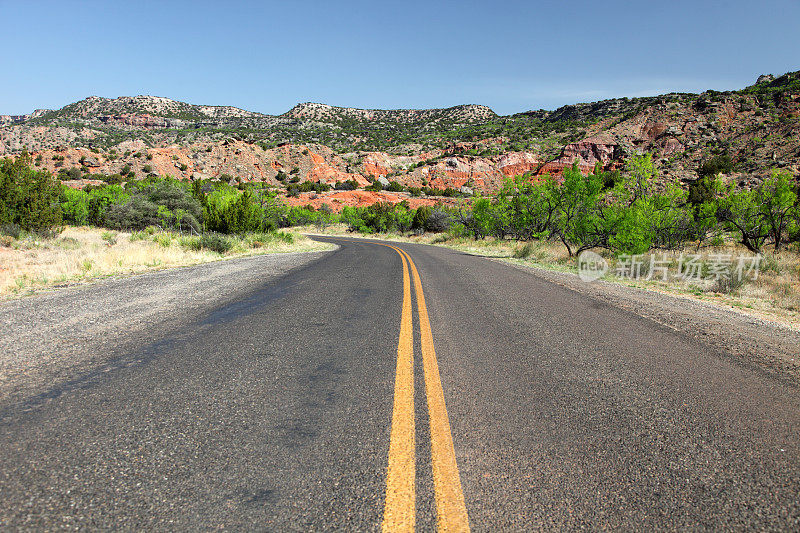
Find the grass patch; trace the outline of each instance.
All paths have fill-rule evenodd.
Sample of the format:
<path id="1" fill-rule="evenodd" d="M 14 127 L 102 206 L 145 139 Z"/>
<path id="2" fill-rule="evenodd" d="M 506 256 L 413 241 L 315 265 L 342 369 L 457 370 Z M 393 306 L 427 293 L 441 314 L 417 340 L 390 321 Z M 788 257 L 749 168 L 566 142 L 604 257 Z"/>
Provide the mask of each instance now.
<path id="1" fill-rule="evenodd" d="M 148 270 L 191 265 L 219 260 L 223 258 L 271 253 L 300 252 L 330 250 L 332 245 L 316 242 L 293 232 L 286 231 L 238 236 L 182 236 L 176 233 L 161 232 L 156 227 L 133 233 L 121 232 L 109 232 L 98 228 L 82 227 L 67 227 L 59 237 L 47 240 L 37 239 L 23 235 L 21 240 L 14 239 L 9 247 L 0 246 L 0 298 L 26 294 L 36 290 L 66 283 L 84 282 L 93 278 L 140 273 Z M 113 234 L 112 240 L 107 234 Z"/>
<path id="2" fill-rule="evenodd" d="M 523 245 L 518 247 L 514 250 L 513 257 L 519 259 L 527 259 L 533 254 L 534 250 L 534 246 L 532 242 L 528 242 Z"/>

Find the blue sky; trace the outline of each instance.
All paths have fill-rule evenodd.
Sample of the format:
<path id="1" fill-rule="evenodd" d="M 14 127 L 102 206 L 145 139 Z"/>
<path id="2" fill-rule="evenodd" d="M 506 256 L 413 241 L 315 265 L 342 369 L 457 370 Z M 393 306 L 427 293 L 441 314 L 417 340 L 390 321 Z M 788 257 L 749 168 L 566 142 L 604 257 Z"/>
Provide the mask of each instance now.
<path id="1" fill-rule="evenodd" d="M 58 108 L 91 95 L 110 97 L 143 94 L 163 96 L 196 104 L 230 105 L 271 114 L 282 114 L 298 102 L 313 101 L 343 106 L 373 108 L 413 108 L 444 107 L 465 103 L 485 104 L 502 114 L 620 96 L 641 96 L 667 92 L 736 89 L 753 83 L 758 74 L 800 70 L 800 0 L 728 1 L 534 1 L 390 2 L 362 1 L 247 2 L 243 1 L 80 1 L 0 0 L 0 73 L 0 114 L 23 114 L 38 108 Z"/>

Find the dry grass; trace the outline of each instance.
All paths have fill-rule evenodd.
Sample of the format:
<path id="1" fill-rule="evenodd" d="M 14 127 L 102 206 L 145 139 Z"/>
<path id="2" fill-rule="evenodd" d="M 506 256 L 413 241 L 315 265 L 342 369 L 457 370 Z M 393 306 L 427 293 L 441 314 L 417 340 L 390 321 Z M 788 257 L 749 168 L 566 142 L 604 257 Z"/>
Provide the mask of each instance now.
<path id="1" fill-rule="evenodd" d="M 664 252 L 653 252 L 659 260 L 664 259 L 668 262 L 670 275 L 666 281 L 655 275 L 650 280 L 621 278 L 616 273 L 621 261 L 611 253 L 601 252 L 610 265 L 604 280 L 671 294 L 686 296 L 738 309 L 754 315 L 777 320 L 796 326 L 800 325 L 800 255 L 792 251 L 783 251 L 779 253 L 764 252 L 756 280 L 744 275 L 741 283 L 718 282 L 706 275 L 700 281 L 687 281 L 672 275 L 677 272 L 680 252 Z M 507 261 L 553 270 L 577 272 L 577 260 L 568 256 L 564 247 L 558 243 L 552 242 L 519 243 L 508 241 L 483 241 L 479 244 L 454 239 L 440 244 L 476 254 L 503 258 Z M 734 259 L 741 255 L 752 256 L 744 249 L 733 244 L 717 248 L 704 249 L 699 252 L 707 267 L 713 254 L 731 255 Z M 695 250 L 686 250 L 686 254 L 695 253 Z"/>
<path id="2" fill-rule="evenodd" d="M 317 251 L 332 249 L 330 245 L 316 242 L 294 232 L 286 232 L 293 236 L 285 239 L 272 237 L 268 234 L 231 238 L 233 248 L 223 255 L 206 249 L 191 250 L 190 239 L 173 233 L 155 232 L 111 232 L 97 228 L 67 227 L 56 239 L 38 240 L 33 238 L 7 239 L 0 243 L 0 298 L 27 294 L 38 289 L 86 281 L 101 277 L 139 273 L 151 270 L 198 264 L 234 257 L 270 253 Z"/>

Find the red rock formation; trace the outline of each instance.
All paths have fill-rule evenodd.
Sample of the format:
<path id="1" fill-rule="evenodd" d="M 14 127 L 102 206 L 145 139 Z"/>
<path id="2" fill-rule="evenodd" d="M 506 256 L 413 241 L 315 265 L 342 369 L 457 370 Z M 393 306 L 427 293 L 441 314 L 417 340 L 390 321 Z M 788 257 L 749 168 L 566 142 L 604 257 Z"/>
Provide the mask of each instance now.
<path id="1" fill-rule="evenodd" d="M 653 123 L 649 123 L 644 126 L 642 130 L 642 136 L 650 140 L 656 139 L 662 135 L 667 131 L 668 127 L 667 123 L 661 122 L 657 122 Z"/>
<path id="2" fill-rule="evenodd" d="M 364 172 L 375 178 L 389 174 L 391 170 L 385 166 L 385 158 L 386 154 L 370 153 L 364 159 L 362 163 Z"/>
<path id="3" fill-rule="evenodd" d="M 504 176 L 514 176 L 523 174 L 527 172 L 536 171 L 543 162 L 533 154 L 525 152 L 513 152 L 501 156 L 497 164 L 500 171 Z"/>
<path id="4" fill-rule="evenodd" d="M 662 156 L 669 156 L 673 154 L 681 152 L 685 150 L 685 146 L 679 141 L 673 137 L 664 137 L 655 142 L 659 151 Z"/>
<path id="5" fill-rule="evenodd" d="M 470 199 L 464 199 L 429 197 L 424 198 L 412 197 L 406 193 L 375 192 L 355 190 L 357 191 L 333 191 L 319 194 L 311 193 L 302 193 L 297 197 L 284 198 L 283 200 L 287 205 L 296 206 L 303 206 L 310 205 L 317 209 L 324 205 L 330 206 L 331 210 L 338 213 L 346 206 L 357 207 L 364 207 L 378 203 L 390 203 L 394 204 L 406 201 L 411 209 L 424 205 L 432 206 L 439 205 L 455 206 Z"/>
<path id="6" fill-rule="evenodd" d="M 575 143 L 569 144 L 564 147 L 560 156 L 554 160 L 546 163 L 539 169 L 538 174 L 547 174 L 555 176 L 560 176 L 565 168 L 571 167 L 576 160 L 582 173 L 590 173 L 599 162 L 606 171 L 616 167 L 621 159 L 619 147 L 613 140 L 607 137 L 591 137 Z"/>
<path id="7" fill-rule="evenodd" d="M 330 184 L 335 183 L 352 180 L 356 181 L 361 187 L 369 185 L 370 181 L 360 174 L 348 173 L 328 164 L 322 155 L 309 151 L 310 158 L 313 166 L 306 175 L 306 180 L 316 182 L 322 182 Z"/>

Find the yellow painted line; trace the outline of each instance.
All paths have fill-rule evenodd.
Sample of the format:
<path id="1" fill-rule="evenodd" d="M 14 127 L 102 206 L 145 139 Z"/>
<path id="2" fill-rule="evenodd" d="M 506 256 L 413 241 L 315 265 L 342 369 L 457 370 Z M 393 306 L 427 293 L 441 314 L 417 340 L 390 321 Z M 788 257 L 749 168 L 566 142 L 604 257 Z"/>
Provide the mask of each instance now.
<path id="1" fill-rule="evenodd" d="M 382 528 L 383 532 L 414 532 L 416 512 L 415 505 L 415 439 L 412 310 L 409 270 L 404 256 L 400 254 L 403 270 L 403 299 L 400 331 L 397 352 L 396 374 L 386 487 L 386 495 Z"/>
<path id="2" fill-rule="evenodd" d="M 449 420 L 446 408 L 429 319 L 420 277 L 414 262 L 405 251 L 392 247 L 407 258 L 413 274 L 420 328 L 424 375 L 430 424 L 432 465 L 437 515 L 437 529 L 441 532 L 469 531 L 469 522 L 457 465 Z"/>

